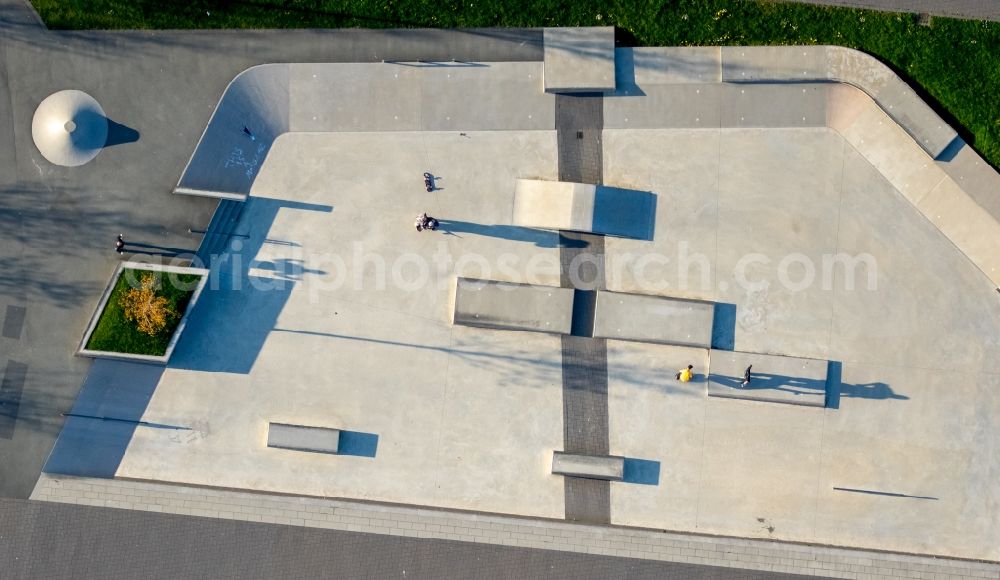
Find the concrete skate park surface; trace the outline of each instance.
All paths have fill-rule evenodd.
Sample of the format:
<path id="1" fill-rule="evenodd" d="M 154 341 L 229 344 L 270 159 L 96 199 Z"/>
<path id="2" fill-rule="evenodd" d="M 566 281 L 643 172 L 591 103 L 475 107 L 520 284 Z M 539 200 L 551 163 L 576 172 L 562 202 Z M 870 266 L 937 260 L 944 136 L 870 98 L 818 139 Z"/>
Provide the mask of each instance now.
<path id="1" fill-rule="evenodd" d="M 604 101 L 603 183 L 657 194 L 655 232 L 652 241 L 607 238 L 606 263 L 644 264 L 608 272 L 607 290 L 673 296 L 736 305 L 732 331 L 736 350 L 837 361 L 841 388 L 833 409 L 707 398 L 708 352 L 702 349 L 608 340 L 610 455 L 660 461 L 658 485 L 611 484 L 611 523 L 997 560 L 999 483 L 1000 304 L 990 275 L 998 237 L 983 237 L 996 219 L 963 185 L 995 183 L 965 146 L 937 161 L 866 94 L 838 84 L 722 85 L 707 65 L 678 66 L 703 52 L 666 49 L 647 53 L 659 65 L 635 68 Z M 560 285 L 558 235 L 511 225 L 515 179 L 559 179 L 551 107 L 540 82 L 516 84 L 491 118 L 454 126 L 392 125 L 401 115 L 360 93 L 324 103 L 318 113 L 344 107 L 343 119 L 359 119 L 371 104 L 371 125 L 323 125 L 326 132 L 277 134 L 248 181 L 240 240 L 222 266 L 222 288 L 205 294 L 143 414 L 142 421 L 187 429 L 136 429 L 116 476 L 318 496 L 336 496 L 555 518 L 564 515 L 564 480 L 551 474 L 551 451 L 562 448 L 562 369 L 559 337 L 450 325 L 454 276 Z M 265 448 L 268 422 L 320 425 L 377 435 L 375 457 L 293 454 Z M 830 280 L 793 289 L 813 263 L 821 275 L 824 256 L 870 254 L 877 269 L 875 288 L 867 287 L 869 268 L 861 268 L 851 291 L 844 268 L 830 269 Z M 540 63 L 507 63 L 497 79 L 541 73 Z M 423 210 L 442 221 L 439 232 L 413 232 L 412 219 Z M 418 261 L 443 249 L 456 260 L 433 264 L 423 285 Z M 673 381 L 675 371 L 691 363 L 698 374 L 690 384 Z M 433 193 L 420 188 L 424 170 L 441 177 Z M 413 71 L 418 86 L 446 68 Z M 365 64 L 378 79 L 399 65 Z M 490 73 L 471 66 L 446 70 L 454 76 Z M 749 251 L 760 256 L 742 274 L 737 267 Z M 271 289 L 233 289 L 252 280 Z M 390 283 L 378 286 L 380 258 Z M 526 263 L 536 264 L 534 280 L 526 280 Z M 510 128 L 488 119 L 518 119 Z M 980 208 L 971 219 L 960 208 Z M 446 90 L 442 102 L 462 93 Z"/>

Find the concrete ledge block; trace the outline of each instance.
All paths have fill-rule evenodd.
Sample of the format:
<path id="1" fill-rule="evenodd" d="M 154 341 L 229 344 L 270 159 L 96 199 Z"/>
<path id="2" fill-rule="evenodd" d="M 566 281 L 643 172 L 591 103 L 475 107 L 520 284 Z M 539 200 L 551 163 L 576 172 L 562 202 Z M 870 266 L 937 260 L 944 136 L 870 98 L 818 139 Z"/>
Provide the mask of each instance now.
<path id="1" fill-rule="evenodd" d="M 572 318 L 574 290 L 570 288 L 528 285 L 490 280 L 482 280 L 458 277 L 456 281 L 453 324 L 498 329 L 570 334 L 572 327 Z"/>
<path id="2" fill-rule="evenodd" d="M 826 406 L 827 373 L 829 364 L 827 360 L 730 351 L 710 350 L 710 371 L 708 379 L 708 396 L 822 407 Z M 750 383 L 746 387 L 741 386 L 746 368 L 752 364 Z"/>
<path id="3" fill-rule="evenodd" d="M 594 330 L 594 337 L 707 348 L 711 348 L 715 303 L 657 296 L 597 291 Z"/>
<path id="4" fill-rule="evenodd" d="M 339 446 L 340 431 L 332 428 L 312 427 L 279 423 L 269 423 L 267 446 L 274 448 L 320 453 L 337 454 Z"/>
<path id="5" fill-rule="evenodd" d="M 552 473 L 558 475 L 613 481 L 621 481 L 624 476 L 624 457 L 616 456 L 601 456 L 570 453 L 555 451 L 553 454 Z"/>
<path id="6" fill-rule="evenodd" d="M 615 88 L 615 62 L 614 27 L 580 27 L 578 28 L 545 28 L 543 32 L 544 58 L 544 92 L 613 92 Z"/>

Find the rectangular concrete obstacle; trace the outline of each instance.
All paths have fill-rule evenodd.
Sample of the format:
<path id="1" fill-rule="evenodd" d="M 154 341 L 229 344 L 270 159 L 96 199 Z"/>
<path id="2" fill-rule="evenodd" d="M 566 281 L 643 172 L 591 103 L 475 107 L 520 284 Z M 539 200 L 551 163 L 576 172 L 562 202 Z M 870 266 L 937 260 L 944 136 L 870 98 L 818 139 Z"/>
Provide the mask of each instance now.
<path id="1" fill-rule="evenodd" d="M 521 284 L 491 280 L 482 280 L 458 277 L 456 283 L 453 324 L 500 329 L 566 334 L 571 334 L 574 289 Z"/>
<path id="2" fill-rule="evenodd" d="M 544 60 L 544 90 L 549 93 L 568 92 L 613 92 L 615 88 L 615 62 L 614 27 L 580 27 L 578 28 L 545 28 L 543 32 Z"/>
<path id="3" fill-rule="evenodd" d="M 277 423 L 269 423 L 267 447 L 319 453 L 338 454 L 340 430 L 330 428 L 314 427 Z"/>
<path id="4" fill-rule="evenodd" d="M 618 456 L 602 456 L 571 453 L 557 451 L 553 452 L 552 473 L 557 475 L 614 481 L 621 481 L 624 476 L 624 457 Z"/>
<path id="5" fill-rule="evenodd" d="M 710 302 L 646 295 L 601 291 L 597 292 L 593 337 L 706 348 L 711 348 L 715 305 Z"/>
<path id="6" fill-rule="evenodd" d="M 651 240 L 653 235 L 656 203 L 656 196 L 650 192 L 580 183 L 526 179 L 517 179 L 515 187 L 513 225 L 543 229 L 573 231 L 646 240 Z"/>
<path id="7" fill-rule="evenodd" d="M 815 359 L 719 350 L 712 349 L 710 353 L 710 371 L 708 379 L 708 396 L 823 407 L 826 403 L 828 361 Z M 750 383 L 745 387 L 741 386 L 746 368 L 752 364 Z"/>

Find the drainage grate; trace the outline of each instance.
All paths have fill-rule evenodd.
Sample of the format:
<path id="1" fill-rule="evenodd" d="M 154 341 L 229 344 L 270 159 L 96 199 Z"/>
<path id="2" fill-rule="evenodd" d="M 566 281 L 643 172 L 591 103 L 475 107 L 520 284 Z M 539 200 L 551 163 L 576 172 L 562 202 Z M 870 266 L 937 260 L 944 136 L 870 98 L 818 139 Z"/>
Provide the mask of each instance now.
<path id="1" fill-rule="evenodd" d="M 8 361 L 0 388 L 0 439 L 12 439 L 18 416 L 22 392 L 25 381 L 28 365 L 23 363 Z"/>
<path id="2" fill-rule="evenodd" d="M 8 305 L 2 330 L 2 337 L 18 340 L 20 339 L 26 314 L 26 310 L 24 307 Z"/>

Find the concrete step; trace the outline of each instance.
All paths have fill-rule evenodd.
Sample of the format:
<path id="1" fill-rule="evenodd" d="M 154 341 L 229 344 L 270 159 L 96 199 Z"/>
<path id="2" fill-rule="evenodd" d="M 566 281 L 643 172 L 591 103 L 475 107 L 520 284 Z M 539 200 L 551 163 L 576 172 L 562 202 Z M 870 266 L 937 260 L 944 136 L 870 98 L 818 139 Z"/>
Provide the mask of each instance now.
<path id="1" fill-rule="evenodd" d="M 245 203 L 229 200 L 221 200 L 205 233 L 197 255 L 205 265 L 210 265 L 212 256 L 218 256 L 228 250 L 229 243 L 236 231 Z"/>

